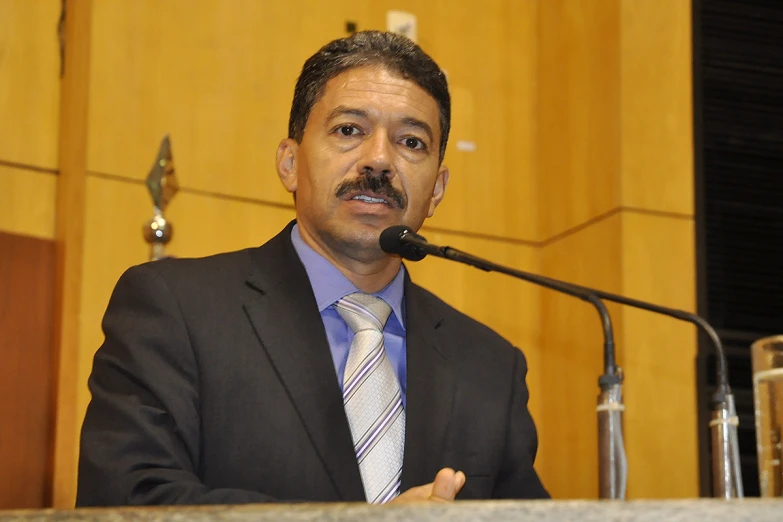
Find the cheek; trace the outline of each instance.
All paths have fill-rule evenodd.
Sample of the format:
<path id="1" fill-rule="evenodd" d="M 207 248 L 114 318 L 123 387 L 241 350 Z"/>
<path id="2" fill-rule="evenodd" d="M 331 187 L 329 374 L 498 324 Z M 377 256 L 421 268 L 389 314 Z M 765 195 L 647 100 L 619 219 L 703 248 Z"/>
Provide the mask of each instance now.
<path id="1" fill-rule="evenodd" d="M 325 190 L 332 194 L 341 181 L 344 180 L 355 164 L 355 160 L 348 154 L 337 154 L 333 153 L 329 154 L 324 153 L 314 158 L 310 163 L 310 170 L 311 184 L 321 190 Z"/>
<path id="2" fill-rule="evenodd" d="M 336 191 L 342 178 L 332 175 L 329 170 L 326 170 L 325 166 L 312 166 L 315 168 L 310 171 L 306 181 L 306 189 L 308 196 L 308 200 L 314 205 L 320 208 L 328 206 L 334 206 L 337 202 L 335 196 Z"/>
<path id="3" fill-rule="evenodd" d="M 323 159 L 318 155 L 310 154 L 305 163 L 302 164 L 303 169 L 300 175 L 300 185 L 304 184 L 311 197 L 315 198 L 319 197 L 319 193 L 323 191 L 325 186 L 324 173 L 328 172 L 327 167 L 324 163 Z"/>
<path id="4" fill-rule="evenodd" d="M 408 192 L 408 197 L 412 207 L 416 209 L 417 212 L 425 214 L 429 213 L 429 210 L 431 206 L 432 198 L 432 187 L 427 184 L 417 183 L 410 186 Z"/>

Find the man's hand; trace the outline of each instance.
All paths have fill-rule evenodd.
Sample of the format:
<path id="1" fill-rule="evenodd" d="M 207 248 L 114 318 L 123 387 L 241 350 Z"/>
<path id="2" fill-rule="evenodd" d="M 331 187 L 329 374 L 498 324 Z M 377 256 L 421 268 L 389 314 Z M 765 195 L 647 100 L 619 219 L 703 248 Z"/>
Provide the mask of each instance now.
<path id="1" fill-rule="evenodd" d="M 455 472 L 452 468 L 443 468 L 437 474 L 433 482 L 431 483 L 411 488 L 388 503 L 397 503 L 423 501 L 445 502 L 449 501 L 453 501 L 464 485 L 466 480 L 465 474 L 460 471 Z"/>

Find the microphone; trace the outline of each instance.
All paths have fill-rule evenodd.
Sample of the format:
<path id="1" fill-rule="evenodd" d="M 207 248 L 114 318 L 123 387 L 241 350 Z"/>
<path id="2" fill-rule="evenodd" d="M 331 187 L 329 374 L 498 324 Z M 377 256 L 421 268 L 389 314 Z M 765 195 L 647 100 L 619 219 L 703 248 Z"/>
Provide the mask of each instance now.
<path id="1" fill-rule="evenodd" d="M 592 304 L 597 310 L 601 320 L 604 338 L 604 374 L 600 376 L 598 381 L 601 392 L 597 408 L 599 437 L 599 497 L 606 499 L 624 499 L 627 482 L 627 467 L 622 430 L 622 413 L 625 408 L 622 402 L 622 370 L 616 365 L 612 322 L 609 313 L 600 297 L 590 289 L 502 266 L 446 246 L 442 247 L 431 244 L 424 238 L 403 225 L 388 227 L 380 234 L 379 243 L 383 251 L 413 261 L 420 261 L 429 254 L 471 265 L 488 272 L 496 271 L 581 299 Z"/>
<path id="2" fill-rule="evenodd" d="M 712 326 L 700 316 L 686 311 L 670 308 L 604 291 L 507 268 L 447 246 L 438 246 L 428 243 L 426 239 L 404 226 L 392 226 L 383 231 L 380 238 L 381 248 L 386 252 L 414 261 L 420 260 L 429 254 L 477 267 L 483 270 L 500 272 L 578 297 L 591 296 L 667 316 L 694 324 L 709 337 L 714 346 L 718 360 L 717 369 L 717 388 L 712 398 L 713 410 L 710 426 L 713 430 L 712 436 L 713 458 L 713 496 L 727 498 L 743 498 L 742 479 L 740 469 L 737 433 L 738 420 L 733 395 L 729 386 L 726 357 L 721 340 Z M 612 349 L 610 364 L 614 365 L 614 354 Z M 605 351 L 605 365 L 609 357 Z"/>

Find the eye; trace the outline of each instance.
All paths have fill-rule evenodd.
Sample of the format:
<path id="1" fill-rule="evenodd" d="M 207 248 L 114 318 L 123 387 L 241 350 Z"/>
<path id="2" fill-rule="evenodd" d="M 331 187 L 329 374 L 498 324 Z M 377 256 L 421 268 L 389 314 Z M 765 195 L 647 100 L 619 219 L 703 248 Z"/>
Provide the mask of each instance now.
<path id="1" fill-rule="evenodd" d="M 340 125 L 336 130 L 340 135 L 345 136 L 352 136 L 358 134 L 360 130 L 356 126 L 352 125 Z"/>
<path id="2" fill-rule="evenodd" d="M 426 150 L 427 148 L 426 144 L 420 139 L 415 137 L 406 137 L 403 142 L 406 147 L 412 150 Z"/>

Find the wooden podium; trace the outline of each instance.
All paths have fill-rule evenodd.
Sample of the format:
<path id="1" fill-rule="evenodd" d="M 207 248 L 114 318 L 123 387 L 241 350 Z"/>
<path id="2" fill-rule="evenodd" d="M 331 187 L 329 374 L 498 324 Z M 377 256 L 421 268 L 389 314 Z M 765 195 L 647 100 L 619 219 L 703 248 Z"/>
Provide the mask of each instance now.
<path id="1" fill-rule="evenodd" d="M 749 499 L 730 501 L 711 499 L 647 501 L 468 501 L 442 504 L 424 503 L 395 506 L 372 506 L 365 504 L 287 504 L 235 506 L 103 508 L 97 509 L 0 511 L 0 522 L 44 520 L 58 522 L 72 521 L 81 522 L 162 522 L 166 521 L 277 522 L 343 521 L 370 522 L 428 521 L 472 522 L 550 521 L 554 522 L 653 521 L 681 522 L 697 520 L 744 522 L 780 521 L 783 516 L 783 500 Z"/>

